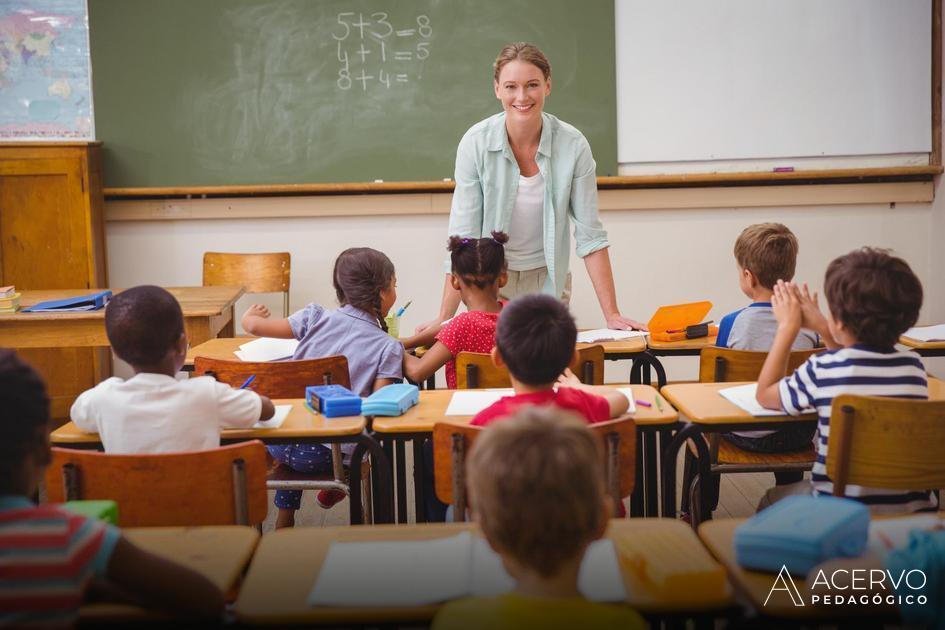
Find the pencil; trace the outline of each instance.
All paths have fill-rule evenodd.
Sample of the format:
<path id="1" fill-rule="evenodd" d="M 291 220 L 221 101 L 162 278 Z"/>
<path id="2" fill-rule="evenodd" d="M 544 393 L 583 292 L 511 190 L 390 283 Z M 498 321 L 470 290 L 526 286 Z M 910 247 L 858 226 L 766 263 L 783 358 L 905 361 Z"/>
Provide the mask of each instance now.
<path id="1" fill-rule="evenodd" d="M 660 396 L 657 394 L 656 396 L 655 394 L 655 399 L 656 405 L 659 411 L 662 412 L 663 408 Z"/>

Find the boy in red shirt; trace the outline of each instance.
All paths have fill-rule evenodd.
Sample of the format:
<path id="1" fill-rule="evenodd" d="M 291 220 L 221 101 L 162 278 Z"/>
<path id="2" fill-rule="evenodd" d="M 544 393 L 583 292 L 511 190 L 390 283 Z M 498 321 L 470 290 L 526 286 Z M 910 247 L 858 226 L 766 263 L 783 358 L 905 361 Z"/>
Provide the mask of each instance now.
<path id="1" fill-rule="evenodd" d="M 505 366 L 509 371 L 515 395 L 504 397 L 475 416 L 471 424 L 484 426 L 507 417 L 524 405 L 550 405 L 575 412 L 589 423 L 602 422 L 622 415 L 629 408 L 629 401 L 623 394 L 612 388 L 582 384 L 567 368 L 574 356 L 577 332 L 575 323 L 567 308 L 560 300 L 548 295 L 534 294 L 515 299 L 504 308 L 499 318 L 496 334 L 496 346 L 492 351 L 492 359 L 497 366 Z"/>

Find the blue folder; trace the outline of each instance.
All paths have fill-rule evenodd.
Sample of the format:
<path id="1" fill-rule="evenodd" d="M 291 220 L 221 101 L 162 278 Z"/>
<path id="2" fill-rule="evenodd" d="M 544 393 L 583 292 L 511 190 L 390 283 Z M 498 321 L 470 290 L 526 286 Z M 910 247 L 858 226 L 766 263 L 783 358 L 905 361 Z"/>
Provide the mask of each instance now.
<path id="1" fill-rule="evenodd" d="M 111 290 L 106 290 L 98 293 L 57 300 L 44 301 L 23 310 L 23 312 L 62 312 L 91 311 L 100 309 L 108 302 L 112 295 Z"/>

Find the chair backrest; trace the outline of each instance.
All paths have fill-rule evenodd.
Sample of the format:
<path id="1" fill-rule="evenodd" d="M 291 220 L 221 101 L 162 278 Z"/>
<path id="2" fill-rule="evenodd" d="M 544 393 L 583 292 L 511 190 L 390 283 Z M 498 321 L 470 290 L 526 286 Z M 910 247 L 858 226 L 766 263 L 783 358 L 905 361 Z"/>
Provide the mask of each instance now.
<path id="1" fill-rule="evenodd" d="M 239 524 L 256 526 L 266 518 L 268 507 L 266 480 L 267 465 L 265 447 L 261 441 L 256 440 L 205 451 L 179 453 L 138 455 L 116 455 L 93 451 L 52 448 L 52 460 L 46 471 L 47 499 L 53 503 L 75 500 L 109 499 L 118 503 L 120 525 L 124 527 L 155 526 L 193 526 Z"/>
<path id="2" fill-rule="evenodd" d="M 465 463 L 469 450 L 484 427 L 446 423 L 435 423 L 433 430 L 434 478 L 436 495 L 442 502 L 454 505 L 454 520 L 464 520 L 467 504 L 465 470 Z M 636 428 L 632 418 L 625 418 L 589 425 L 592 431 L 602 443 L 605 455 L 603 464 L 605 472 L 606 490 L 614 503 L 615 515 L 619 501 L 632 493 L 636 478 L 635 460 L 636 454 Z"/>
<path id="3" fill-rule="evenodd" d="M 945 489 L 945 466 L 942 458 L 945 451 L 945 401 L 906 400 L 893 398 L 856 396 L 846 394 L 834 398 L 832 406 L 826 467 L 836 496 L 843 496 L 847 485 L 851 484 L 877 488 L 900 490 Z"/>
<path id="4" fill-rule="evenodd" d="M 239 388 L 249 376 L 255 375 L 251 388 L 258 393 L 273 398 L 304 398 L 306 386 L 329 384 L 335 384 L 350 388 L 350 381 L 347 360 L 344 356 L 339 355 L 315 359 L 268 362 L 252 362 L 232 361 L 195 356 L 194 367 L 194 375 L 211 375 L 217 380 Z"/>
<path id="5" fill-rule="evenodd" d="M 496 367 L 489 354 L 466 352 L 460 352 L 456 358 L 457 389 L 495 388 L 512 387 L 508 371 L 505 367 Z M 604 383 L 604 349 L 599 344 L 578 349 L 577 355 L 569 366 L 572 371 L 583 383 L 599 385 Z"/>
<path id="6" fill-rule="evenodd" d="M 284 293 L 284 312 L 288 315 L 288 300 L 290 279 L 291 258 L 289 252 L 247 254 L 237 253 L 205 252 L 203 260 L 203 286 L 243 286 L 246 293 L 271 293 L 280 292 Z"/>
<path id="7" fill-rule="evenodd" d="M 757 380 L 768 353 L 764 352 L 739 350 L 712 346 L 701 349 L 700 356 L 699 381 L 704 383 L 716 382 L 753 381 Z M 811 349 L 791 352 L 786 375 L 791 373 L 811 356 L 824 350 L 824 348 Z"/>

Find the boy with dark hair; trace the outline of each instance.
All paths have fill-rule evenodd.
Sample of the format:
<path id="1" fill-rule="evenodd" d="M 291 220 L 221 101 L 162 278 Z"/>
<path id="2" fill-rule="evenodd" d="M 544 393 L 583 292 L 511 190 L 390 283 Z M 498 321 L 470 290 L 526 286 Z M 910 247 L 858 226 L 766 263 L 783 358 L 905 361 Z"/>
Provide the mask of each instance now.
<path id="1" fill-rule="evenodd" d="M 34 495 L 49 459 L 49 402 L 44 384 L 38 374 L 9 350 L 0 350 L 0 526 L 0 564 L 3 568 L 4 585 L 0 592 L 0 626 L 67 626 L 75 621 L 78 609 L 94 580 L 105 581 L 140 604 L 180 615 L 219 618 L 223 610 L 223 594 L 203 576 L 138 548 L 122 536 L 119 529 L 54 506 L 36 506 L 28 497 Z"/>
<path id="2" fill-rule="evenodd" d="M 507 366 L 516 395 L 504 397 L 475 416 L 471 424 L 483 426 L 508 416 L 523 405 L 551 405 L 576 412 L 590 423 L 599 422 L 622 415 L 629 408 L 629 401 L 623 394 L 612 388 L 582 384 L 567 368 L 574 356 L 577 332 L 575 323 L 567 308 L 559 299 L 546 295 L 534 294 L 520 297 L 509 303 L 503 310 L 499 318 L 496 335 L 496 345 L 492 352 L 493 362 L 498 366 Z"/>
<path id="3" fill-rule="evenodd" d="M 775 287 L 772 302 L 778 325 L 775 339 L 758 380 L 757 399 L 762 406 L 799 416 L 806 408 L 814 407 L 818 415 L 817 457 L 812 472 L 812 483 L 802 482 L 769 490 L 759 507 L 764 507 L 788 494 L 832 494 L 832 484 L 825 465 L 830 429 L 829 423 L 833 399 L 840 394 L 928 399 L 927 374 L 918 355 L 893 348 L 899 336 L 916 323 L 923 298 L 921 283 L 905 261 L 881 249 L 862 248 L 831 261 L 826 273 L 824 289 L 829 308 L 827 318 L 820 313 L 816 292 L 812 297 L 807 287 L 779 281 Z M 927 490 L 897 491 L 851 485 L 846 487 L 846 496 L 866 503 L 873 512 L 898 512 L 934 508 L 937 504 L 934 495 Z M 790 376 L 781 378 L 786 369 L 791 343 L 802 326 L 818 332 L 830 350 L 812 357 Z"/>
<path id="4" fill-rule="evenodd" d="M 434 630 L 456 630 L 462 628 L 602 628 L 633 630 L 644 628 L 643 620 L 630 608 L 587 602 L 578 589 L 578 574 L 588 545 L 603 536 L 611 510 L 605 497 L 601 447 L 583 421 L 572 414 L 549 408 L 523 408 L 512 418 L 487 429 L 475 443 L 466 467 L 473 515 L 490 545 L 500 556 L 504 566 L 516 584 L 514 592 L 494 597 L 469 598 L 444 605 L 433 622 Z"/>
<path id="5" fill-rule="evenodd" d="M 249 390 L 237 390 L 208 376 L 176 380 L 175 375 L 184 363 L 187 347 L 182 311 L 176 299 L 164 289 L 156 286 L 139 286 L 118 293 L 107 305 L 105 315 L 107 335 L 116 355 L 131 365 L 136 375 L 130 379 L 110 378 L 80 395 L 71 408 L 71 419 L 81 430 L 99 433 L 106 452 L 127 454 L 176 452 L 206 450 L 219 447 L 220 428 L 250 428 L 256 421 L 271 418 L 275 408 L 270 400 Z"/>

